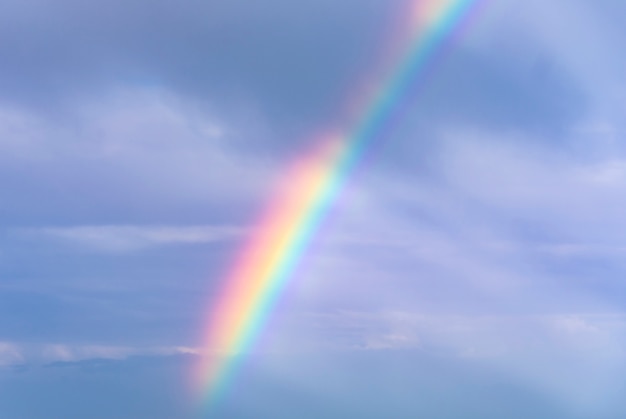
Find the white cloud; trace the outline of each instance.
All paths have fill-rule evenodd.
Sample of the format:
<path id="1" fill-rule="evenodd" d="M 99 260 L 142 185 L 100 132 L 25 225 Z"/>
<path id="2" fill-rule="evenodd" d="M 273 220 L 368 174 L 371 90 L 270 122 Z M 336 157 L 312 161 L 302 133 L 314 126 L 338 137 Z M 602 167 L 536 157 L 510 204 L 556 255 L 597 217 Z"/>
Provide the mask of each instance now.
<path id="1" fill-rule="evenodd" d="M 167 356 L 181 354 L 188 354 L 197 355 L 201 353 L 199 348 L 183 346 L 124 346 L 89 344 L 84 345 L 57 343 L 32 344 L 28 343 L 0 342 L 0 366 L 6 366 L 26 364 L 40 365 L 56 362 L 73 362 L 96 359 L 103 359 L 122 360 L 134 356 Z"/>
<path id="2" fill-rule="evenodd" d="M 11 365 L 20 364 L 24 362 L 24 357 L 19 347 L 13 343 L 7 342 L 0 342 L 0 366 L 6 366 Z"/>
<path id="3" fill-rule="evenodd" d="M 131 251 L 156 246 L 182 244 L 200 244 L 233 240 L 245 233 L 246 229 L 232 226 L 123 226 L 109 225 L 107 226 L 93 226 L 53 227 L 34 229 L 25 229 L 17 230 L 17 233 L 23 237 L 33 237 L 37 238 L 46 237 L 61 240 L 99 250 L 110 251 Z"/>
<path id="4" fill-rule="evenodd" d="M 580 242 L 622 246 L 626 244 L 623 239 L 626 226 L 622 215 L 626 209 L 626 177 L 624 173 L 624 158 L 600 145 L 592 153 L 586 152 L 578 154 L 572 151 L 566 152 L 548 145 L 541 145 L 531 139 L 508 140 L 488 134 L 459 133 L 450 136 L 447 141 L 448 147 L 443 159 L 444 173 L 452 185 L 490 208 L 494 208 L 519 218 L 549 226 L 556 232 Z"/>
<path id="5" fill-rule="evenodd" d="M 93 345 L 44 344 L 38 349 L 39 355 L 44 362 L 73 362 L 92 359 L 125 359 L 132 356 L 144 356 L 149 355 L 164 356 L 180 354 L 196 354 L 200 353 L 199 349 L 190 347 L 179 346 L 165 347 L 160 346 L 150 347 L 137 347 Z"/>
<path id="6" fill-rule="evenodd" d="M 606 365 L 626 361 L 626 313 L 589 314 L 585 313 L 529 315 L 462 315 L 391 311 L 338 311 L 333 313 L 309 313 L 302 317 L 302 322 L 311 322 L 320 330 L 333 331 L 326 336 L 332 336 L 333 342 L 327 342 L 327 346 L 339 349 L 399 349 L 414 348 L 435 353 L 451 354 L 458 357 L 478 358 L 497 363 L 514 359 L 528 359 L 534 357 L 550 356 L 559 352 Z"/>
<path id="7" fill-rule="evenodd" d="M 85 205 L 107 198 L 138 196 L 145 197 L 146 205 L 160 208 L 164 203 L 176 205 L 193 203 L 205 205 L 238 202 L 250 202 L 268 191 L 277 171 L 270 158 L 251 155 L 234 146 L 234 141 L 243 136 L 253 142 L 258 135 L 253 125 L 237 130 L 230 127 L 224 116 L 218 116 L 204 106 L 176 95 L 162 88 L 136 88 L 125 87 L 81 103 L 81 107 L 51 115 L 7 104 L 0 104 L 0 160 L 5 181 L 17 177 L 23 185 L 34 184 L 46 191 L 61 189 L 49 206 L 63 205 L 66 196 L 81 195 Z M 6 189 L 5 199 L 14 203 L 36 198 L 20 190 L 11 195 L 12 190 Z M 33 202 L 22 202 L 23 207 L 31 209 Z M 64 212 L 74 211 L 71 207 Z"/>

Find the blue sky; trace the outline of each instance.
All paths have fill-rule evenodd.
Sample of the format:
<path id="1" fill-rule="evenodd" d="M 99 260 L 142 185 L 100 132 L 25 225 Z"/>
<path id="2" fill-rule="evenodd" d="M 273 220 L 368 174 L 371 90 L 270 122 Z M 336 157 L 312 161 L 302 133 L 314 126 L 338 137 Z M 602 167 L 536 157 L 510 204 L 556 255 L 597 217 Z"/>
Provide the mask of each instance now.
<path id="1" fill-rule="evenodd" d="M 624 129 L 626 55 L 622 54 L 626 6 L 619 0 L 492 0 L 439 63 L 393 132 L 382 138 L 333 207 L 228 394 L 210 417 L 238 418 L 351 417 L 376 418 L 617 418 L 626 414 L 622 398 L 626 356 L 626 220 L 626 151 Z M 146 1 L 0 0 L 0 417 L 20 419 L 70 418 L 200 418 L 191 377 L 205 353 L 207 318 L 227 269 L 289 163 L 310 146 L 317 129 L 346 124 L 345 108 L 361 84 L 378 85 L 384 55 L 408 0 L 283 1 L 279 0 Z"/>

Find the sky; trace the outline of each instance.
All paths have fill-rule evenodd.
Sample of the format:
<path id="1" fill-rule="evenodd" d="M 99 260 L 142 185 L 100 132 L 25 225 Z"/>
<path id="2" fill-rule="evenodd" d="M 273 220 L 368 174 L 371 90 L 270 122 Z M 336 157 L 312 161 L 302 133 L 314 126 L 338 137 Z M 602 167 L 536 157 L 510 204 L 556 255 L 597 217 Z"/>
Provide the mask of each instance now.
<path id="1" fill-rule="evenodd" d="M 311 150 L 322 130 L 346 130 L 357 118 L 363 91 L 379 90 L 397 63 L 394 58 L 406 13 L 418 0 L 205 0 L 55 0 L 0 0 L 0 417 L 12 419 L 329 418 L 488 418 L 614 419 L 626 415 L 624 376 L 626 372 L 626 153 L 626 56 L 623 52 L 626 6 L 622 0 L 488 0 L 438 57 L 397 120 L 373 144 L 331 206 L 221 400 L 205 407 L 195 377 L 212 348 L 206 347 L 210 313 L 240 252 L 294 161 Z"/>

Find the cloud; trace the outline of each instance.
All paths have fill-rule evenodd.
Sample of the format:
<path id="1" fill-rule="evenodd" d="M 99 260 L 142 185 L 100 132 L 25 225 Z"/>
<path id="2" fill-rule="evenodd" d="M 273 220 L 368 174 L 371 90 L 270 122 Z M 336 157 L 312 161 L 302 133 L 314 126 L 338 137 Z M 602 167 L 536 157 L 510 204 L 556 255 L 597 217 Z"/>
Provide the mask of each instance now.
<path id="1" fill-rule="evenodd" d="M 27 237 L 51 238 L 98 250 L 113 251 L 132 251 L 154 246 L 181 244 L 202 244 L 233 240 L 238 238 L 245 233 L 245 229 L 231 226 L 185 226 L 181 227 L 165 226 L 75 226 L 77 227 L 28 229 L 18 230 L 17 234 Z"/>
<path id="2" fill-rule="evenodd" d="M 24 358 L 18 346 L 9 342 L 0 342 L 0 367 L 9 365 L 20 364 L 24 362 Z"/>
<path id="3" fill-rule="evenodd" d="M 323 112 L 337 100 L 337 92 L 374 63 L 376 46 L 389 24 L 387 20 L 395 8 L 382 1 L 371 1 L 364 5 L 352 1 L 340 4 L 326 1 L 302 4 L 297 7 L 283 0 L 265 0 L 254 5 L 238 1 L 216 1 L 209 3 L 161 1 L 149 8 L 141 1 L 82 4 L 69 0 L 51 7 L 48 2 L 34 0 L 26 6 L 12 2 L 3 3 L 3 39 L 14 39 L 0 44 L 4 60 L 0 78 L 5 96 L 22 101 L 63 103 L 68 98 L 98 93 L 119 82 L 166 85 L 195 97 L 223 102 L 234 101 L 243 96 L 244 101 L 259 103 L 265 112 L 276 113 L 293 121 L 299 115 Z"/>
<path id="4" fill-rule="evenodd" d="M 197 412 L 199 400 L 190 400 L 189 395 L 194 390 L 188 379 L 197 361 L 195 357 L 185 356 L 156 357 L 140 356 L 119 360 L 80 362 L 56 364 L 54 368 L 33 368 L 16 372 L 0 371 L 0 389 L 5 397 L 0 400 L 0 410 L 14 417 L 47 418 L 51 415 L 76 418 L 87 413 L 93 418 L 104 419 L 112 417 L 192 418 L 204 413 L 219 418 L 245 419 L 258 415 L 280 419 L 301 416 L 303 409 L 314 417 L 337 418 L 355 416 L 370 419 L 381 417 L 390 412 L 400 419 L 424 416 L 437 419 L 469 414 L 484 418 L 498 418 L 514 407 L 520 418 L 529 415 L 542 415 L 553 418 L 567 418 L 567 404 L 561 405 L 522 382 L 508 379 L 497 372 L 481 365 L 430 356 L 410 351 L 400 351 L 390 358 L 385 351 L 364 351 L 357 354 L 336 354 L 332 357 L 306 356 L 257 356 L 250 359 L 247 367 L 239 374 L 234 397 L 225 397 L 215 409 Z M 32 403 L 32 394 L 37 394 L 37 403 Z"/>
<path id="5" fill-rule="evenodd" d="M 172 347 L 128 347 L 97 345 L 76 345 L 54 344 L 44 344 L 35 349 L 30 348 L 31 357 L 30 362 L 43 362 L 47 364 L 54 363 L 70 363 L 82 361 L 102 359 L 113 360 L 122 360 L 140 356 L 168 356 L 185 354 L 190 355 L 198 354 L 200 349 L 180 346 Z"/>
<path id="6" fill-rule="evenodd" d="M 98 360 L 125 360 L 135 357 L 151 356 L 156 357 L 168 357 L 176 355 L 198 355 L 202 352 L 199 348 L 180 346 L 124 346 L 89 344 L 55 343 L 7 342 L 1 342 L 0 347 L 0 367 L 23 366 L 45 366 L 54 364 L 71 363 Z"/>
<path id="7" fill-rule="evenodd" d="M 4 224 L 33 225 L 52 224 L 70 225 L 81 219 L 83 224 L 133 224 L 150 220 L 158 224 L 197 224 L 212 223 L 226 215 L 240 214 L 239 222 L 249 215 L 239 204 L 246 202 L 251 208 L 268 189 L 277 173 L 271 158 L 253 158 L 230 146 L 233 136 L 243 135 L 228 129 L 228 122 L 217 121 L 211 114 L 160 89 L 124 89 L 97 100 L 85 102 L 69 116 L 52 118 L 32 109 L 23 109 L 6 105 L 0 107 L 1 160 L 0 178 L 5 206 Z"/>
<path id="8" fill-rule="evenodd" d="M 199 103 L 245 127 L 253 122 L 266 130 L 265 135 L 233 139 L 242 149 L 270 150 L 276 154 L 297 152 L 310 137 L 310 132 L 326 126 L 345 127 L 349 123 L 347 109 L 368 85 L 384 86 L 381 75 L 389 71 L 388 50 L 396 47 L 390 33 L 402 32 L 400 19 L 410 2 L 401 1 L 335 2 L 308 2 L 295 6 L 283 0 L 263 0 L 254 6 L 238 1 L 215 1 L 210 4 L 164 1 L 147 9 L 141 1 L 82 4 L 66 0 L 51 8 L 47 1 L 31 0 L 28 7 L 9 2 L 4 5 L 3 39 L 13 39 L 17 42 L 0 43 L 3 58 L 0 74 L 5 98 L 11 102 L 26 103 L 57 116 L 94 100 L 98 101 L 112 90 L 131 86 L 158 87 Z M 427 126 L 445 124 L 453 119 L 488 125 L 553 133 L 584 110 L 585 97 L 571 80 L 569 68 L 544 47 L 544 41 L 527 35 L 527 31 L 511 30 L 530 23 L 516 15 L 508 25 L 490 24 L 491 20 L 477 21 L 475 30 L 486 32 L 479 38 L 471 32 L 456 41 L 455 50 L 436 70 L 418 100 L 422 104 L 411 110 L 411 120 Z M 491 39 L 512 41 L 496 44 Z"/>
<path id="9" fill-rule="evenodd" d="M 523 220 L 544 226 L 546 239 L 550 234 L 558 236 L 567 243 L 575 239 L 592 244 L 618 247 L 624 244 L 619 235 L 625 226 L 620 215 L 626 205 L 621 193 L 626 187 L 626 177 L 621 169 L 623 156 L 619 151 L 613 151 L 600 143 L 594 148 L 594 152 L 564 153 L 544 147 L 527 146 L 522 142 L 506 142 L 499 138 L 490 138 L 490 134 L 474 136 L 466 134 L 452 135 L 443 164 L 447 179 L 460 190 L 478 200 L 485 205 Z"/>
<path id="10" fill-rule="evenodd" d="M 606 14 L 623 6 L 556 2 L 501 2 L 439 64 L 394 130 L 385 134 L 333 206 L 274 310 L 253 355 L 279 352 L 281 362 L 294 353 L 317 352 L 321 359 L 346 352 L 365 361 L 352 371 L 337 373 L 335 385 L 325 376 L 300 393 L 272 367 L 265 395 L 281 401 L 294 393 L 293 413 L 305 405 L 345 417 L 390 416 L 386 405 L 361 405 L 380 393 L 359 387 L 378 360 L 386 367 L 369 376 L 372 382 L 390 382 L 383 395 L 426 418 L 473 388 L 501 389 L 501 382 L 512 382 L 570 406 L 583 395 L 592 407 L 612 398 L 597 394 L 615 386 L 615 372 L 624 359 L 624 220 L 626 179 L 621 90 L 621 29 L 605 27 Z M 144 1 L 94 3 L 30 0 L 0 4 L 0 277 L 0 364 L 9 365 L 35 360 L 73 364 L 104 357 L 125 369 L 139 357 L 204 352 L 196 347 L 227 270 L 242 241 L 289 157 L 302 152 L 312 130 L 330 125 L 346 128 L 345 102 L 362 85 L 377 84 L 383 63 L 376 62 L 404 1 L 291 2 L 286 0 L 189 2 L 156 1 L 147 8 Z M 444 357 L 460 373 L 449 380 L 460 384 L 468 365 L 499 372 L 495 385 L 440 392 L 440 405 L 424 412 L 415 406 L 413 388 L 430 389 L 439 375 L 417 381 L 431 360 L 410 368 L 420 356 Z M 245 406 L 271 414 L 282 411 L 250 389 Z M 294 381 L 336 370 L 327 366 L 294 372 Z M 57 393 L 35 379 L 21 395 Z M 476 408 L 477 417 L 504 417 L 511 409 Z M 67 370 L 43 373 L 64 376 L 80 389 L 84 378 Z M 336 394 L 316 399 L 305 390 L 330 387 Z M 233 417 L 251 417 L 246 409 L 230 406 Z M 484 393 L 485 406 L 493 406 L 493 390 Z M 342 411 L 341 398 L 356 403 Z M 130 383 L 152 383 L 143 376 Z M 485 375 L 471 375 L 479 385 Z M 143 411 L 135 417 L 157 417 Z"/>
<path id="11" fill-rule="evenodd" d="M 506 370 L 506 363 L 513 359 L 526 359 L 549 356 L 561 352 L 573 357 L 607 368 L 622 360 L 626 354 L 626 314 L 620 312 L 603 314 L 587 313 L 496 315 L 428 313 L 416 311 L 368 311 L 323 311 L 298 314 L 298 327 L 306 329 L 306 333 L 316 333 L 317 343 L 328 351 L 367 350 L 399 350 L 414 349 L 435 355 L 443 355 L 461 358 L 473 358 L 500 365 Z"/>

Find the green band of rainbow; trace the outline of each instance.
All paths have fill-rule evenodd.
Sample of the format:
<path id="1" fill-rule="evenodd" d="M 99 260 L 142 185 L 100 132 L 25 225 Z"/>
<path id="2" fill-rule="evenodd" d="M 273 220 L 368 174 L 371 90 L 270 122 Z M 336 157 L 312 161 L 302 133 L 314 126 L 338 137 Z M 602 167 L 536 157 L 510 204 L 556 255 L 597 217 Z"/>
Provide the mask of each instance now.
<path id="1" fill-rule="evenodd" d="M 412 92 L 437 55 L 460 31 L 478 4 L 480 0 L 414 0 L 411 4 L 412 30 L 410 46 L 388 81 L 360 112 L 360 122 L 349 136 L 324 135 L 317 142 L 318 148 L 297 161 L 285 177 L 287 181 L 278 191 L 225 281 L 225 286 L 211 315 L 207 350 L 214 355 L 209 357 L 208 365 L 202 370 L 203 392 L 210 400 L 216 399 L 225 388 L 238 364 L 237 360 L 249 350 L 260 333 L 283 289 L 292 277 L 310 242 L 340 191 L 373 142 L 385 134 L 404 107 L 412 98 Z"/>

